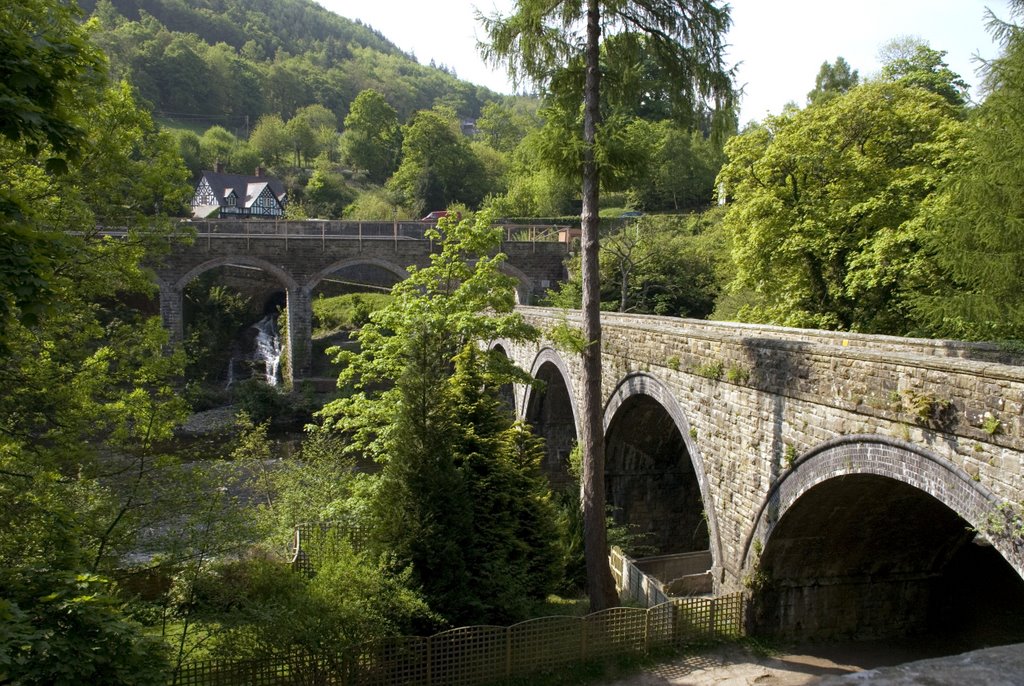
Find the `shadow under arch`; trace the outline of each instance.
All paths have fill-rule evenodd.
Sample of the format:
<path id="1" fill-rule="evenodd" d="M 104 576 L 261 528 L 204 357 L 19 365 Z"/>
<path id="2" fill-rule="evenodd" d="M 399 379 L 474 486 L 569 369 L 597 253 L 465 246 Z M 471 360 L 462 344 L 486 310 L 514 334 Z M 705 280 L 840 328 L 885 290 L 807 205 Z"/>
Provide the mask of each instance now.
<path id="1" fill-rule="evenodd" d="M 545 439 L 546 454 L 542 470 L 547 476 L 554 490 L 571 484 L 568 470 L 569 455 L 578 438 L 578 411 L 575 391 L 572 385 L 572 377 L 564 360 L 556 350 L 547 346 L 536 355 L 530 369 L 530 376 L 542 385 L 526 386 L 522 406 L 522 418 L 531 425 L 536 433 Z"/>
<path id="2" fill-rule="evenodd" d="M 660 428 L 671 428 L 672 435 L 667 439 L 653 432 L 641 437 L 649 443 L 668 444 L 675 440 L 682 450 L 675 449 L 677 459 L 687 463 L 678 466 L 696 489 L 699 503 L 678 503 L 689 510 L 673 520 L 687 529 L 706 523 L 706 539 L 701 542 L 711 551 L 713 576 L 716 584 L 721 583 L 722 553 L 716 509 L 699 448 L 690 434 L 690 426 L 683 410 L 667 386 L 648 373 L 636 372 L 628 375 L 621 380 L 607 402 L 604 411 L 604 420 L 606 440 L 606 491 L 611 499 L 615 490 L 608 483 L 610 469 L 614 468 L 617 461 L 638 459 L 635 454 L 631 457 L 625 453 L 638 451 L 634 446 L 616 446 L 625 432 L 633 433 L 637 427 L 626 424 L 632 410 L 635 416 L 654 417 Z M 658 552 L 689 552 L 697 549 L 684 544 L 680 550 L 671 549 Z M 666 535 L 686 535 L 687 532 L 669 531 Z M 691 521 L 695 515 L 701 522 Z M 644 452 L 641 445 L 638 452 Z M 693 473 L 685 474 L 691 468 Z M 672 468 L 666 464 L 663 468 Z"/>
<path id="3" fill-rule="evenodd" d="M 303 285 L 310 293 L 326 278 L 337 271 L 353 267 L 368 266 L 378 268 L 395 276 L 397 281 L 402 281 L 409 277 L 409 272 L 395 263 L 378 258 L 368 257 L 353 257 L 340 260 L 324 267 L 309 277 Z"/>
<path id="4" fill-rule="evenodd" d="M 800 456 L 769 490 L 743 547 L 742 570 L 753 595 L 751 622 L 755 631 L 792 637 L 873 639 L 942 632 L 963 641 L 974 641 L 980 633 L 1001 633 L 1024 639 L 1024 583 L 1019 552 L 1009 542 L 978 537 L 999 499 L 952 463 L 917 446 L 878 435 L 857 434 L 839 437 L 820 445 Z"/>
<path id="5" fill-rule="evenodd" d="M 218 267 L 236 264 L 258 268 L 273 276 L 289 291 L 293 291 L 299 288 L 298 283 L 288 272 L 268 261 L 261 258 L 249 256 L 222 256 L 204 262 L 195 266 L 178 279 L 174 286 L 175 290 L 182 290 L 194 279 L 204 273 Z"/>
<path id="6" fill-rule="evenodd" d="M 507 383 L 498 389 L 498 395 L 515 417 L 519 416 L 516 400 L 515 386 L 511 383 Z M 488 354 L 500 355 L 512 365 L 515 365 L 508 352 L 507 343 L 503 341 L 494 341 L 488 347 Z"/>

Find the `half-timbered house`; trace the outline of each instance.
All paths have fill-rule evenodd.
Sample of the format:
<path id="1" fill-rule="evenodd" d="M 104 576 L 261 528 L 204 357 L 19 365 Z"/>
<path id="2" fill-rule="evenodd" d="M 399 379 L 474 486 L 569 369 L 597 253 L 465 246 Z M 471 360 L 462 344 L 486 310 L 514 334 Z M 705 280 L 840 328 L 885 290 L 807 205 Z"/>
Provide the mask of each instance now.
<path id="1" fill-rule="evenodd" d="M 194 217 L 201 218 L 211 217 L 218 214 L 222 217 L 278 218 L 283 216 L 287 201 L 287 196 L 283 183 L 275 177 L 266 175 L 262 168 L 257 168 L 255 175 L 228 174 L 223 172 L 219 164 L 217 171 L 203 171 L 200 179 L 196 186 L 191 203 Z"/>

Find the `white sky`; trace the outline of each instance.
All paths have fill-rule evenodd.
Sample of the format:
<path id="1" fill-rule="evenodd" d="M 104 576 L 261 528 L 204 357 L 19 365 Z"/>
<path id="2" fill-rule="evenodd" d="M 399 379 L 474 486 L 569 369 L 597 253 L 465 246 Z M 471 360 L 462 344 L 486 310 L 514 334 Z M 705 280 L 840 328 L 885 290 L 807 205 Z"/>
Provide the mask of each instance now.
<path id="1" fill-rule="evenodd" d="M 947 51 L 947 64 L 973 87 L 979 83 L 974 55 L 992 58 L 999 53 L 985 28 L 984 11 L 989 6 L 1000 18 L 1009 18 L 1007 0 L 755 0 L 731 0 L 733 26 L 728 36 L 730 62 L 740 64 L 736 83 L 745 88 L 740 117 L 741 124 L 780 111 L 789 100 L 803 106 L 821 64 L 841 55 L 863 78 L 878 71 L 877 50 L 892 38 L 909 35 L 923 39 L 934 49 Z M 413 53 L 421 64 L 437 63 L 453 68 L 460 78 L 507 94 L 514 91 L 504 72 L 485 65 L 476 48 L 476 40 L 484 35 L 474 16 L 477 8 L 487 15 L 500 11 L 507 13 L 514 4 L 513 0 L 317 0 L 323 7 L 350 19 L 360 19 L 406 52 Z"/>

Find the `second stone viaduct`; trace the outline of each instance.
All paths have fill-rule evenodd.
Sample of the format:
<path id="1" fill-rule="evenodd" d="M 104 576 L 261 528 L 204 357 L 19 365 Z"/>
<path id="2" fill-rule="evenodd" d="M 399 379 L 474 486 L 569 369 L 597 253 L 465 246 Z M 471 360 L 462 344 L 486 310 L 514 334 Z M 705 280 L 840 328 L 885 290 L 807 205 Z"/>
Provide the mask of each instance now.
<path id="1" fill-rule="evenodd" d="M 220 267 L 245 268 L 262 271 L 284 295 L 287 311 L 287 358 L 284 366 L 289 380 L 308 377 L 311 369 L 312 343 L 312 317 L 311 298 L 315 289 L 334 274 L 354 269 L 374 272 L 375 278 L 385 278 L 385 287 L 408 276 L 408 266 L 425 267 L 438 246 L 424 237 L 425 222 L 271 221 L 214 220 L 190 223 L 196 233 L 191 245 L 179 244 L 152 266 L 158 284 L 161 314 L 174 342 L 182 340 L 184 333 L 183 291 L 191 281 L 204 273 Z M 509 227 L 501 250 L 509 257 L 501 269 L 518 281 L 517 301 L 528 303 L 543 295 L 547 288 L 564 279 L 568 243 L 558 241 L 558 227 Z"/>
<path id="2" fill-rule="evenodd" d="M 757 624 L 770 631 L 865 637 L 889 635 L 962 619 L 962 614 L 986 606 L 971 594 L 992 591 L 997 612 L 1024 609 L 1024 520 L 1024 366 L 994 346 L 607 313 L 602 316 L 607 498 L 618 521 L 648 535 L 655 554 L 710 550 L 715 591 L 751 590 Z M 546 470 L 557 484 L 578 431 L 580 358 L 543 341 L 527 344 L 499 341 L 492 344 L 544 384 L 516 389 L 516 409 L 548 440 Z M 541 308 L 521 308 L 527 319 L 544 332 L 564 323 L 576 325 L 575 315 Z"/>

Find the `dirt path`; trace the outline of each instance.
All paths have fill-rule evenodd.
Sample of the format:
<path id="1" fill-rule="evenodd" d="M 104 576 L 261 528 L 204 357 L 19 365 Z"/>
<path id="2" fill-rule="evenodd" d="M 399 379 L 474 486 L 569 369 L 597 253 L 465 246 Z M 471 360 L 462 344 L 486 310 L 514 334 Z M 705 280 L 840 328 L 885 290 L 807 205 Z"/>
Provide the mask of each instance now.
<path id="1" fill-rule="evenodd" d="M 928 649 L 917 645 L 912 647 L 883 643 L 858 643 L 846 645 L 814 646 L 793 649 L 769 656 L 758 655 L 745 646 L 728 644 L 699 654 L 680 657 L 647 669 L 631 677 L 607 682 L 604 686 L 798 686 L 812 683 L 822 676 L 847 674 L 877 667 L 902 663 L 947 653 L 937 646 Z"/>

